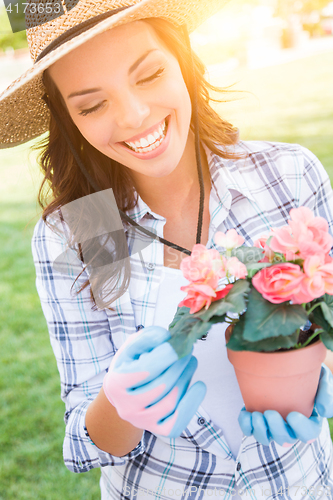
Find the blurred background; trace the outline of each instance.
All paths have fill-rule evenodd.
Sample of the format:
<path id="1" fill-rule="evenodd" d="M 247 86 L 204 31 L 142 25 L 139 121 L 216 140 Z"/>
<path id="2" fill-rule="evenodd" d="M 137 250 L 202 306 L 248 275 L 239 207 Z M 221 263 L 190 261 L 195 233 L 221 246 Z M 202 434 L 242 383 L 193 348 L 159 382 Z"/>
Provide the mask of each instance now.
<path id="1" fill-rule="evenodd" d="M 36 200 L 40 178 L 35 154 L 30 149 L 34 142 L 8 150 L 0 150 L 0 389 L 1 396 L 0 427 L 0 500 L 55 500 L 61 498 L 68 500 L 95 500 L 99 498 L 98 469 L 78 476 L 68 472 L 62 462 L 63 420 L 64 406 L 60 399 L 59 378 L 34 282 L 35 278 L 30 247 L 32 230 L 40 215 Z M 191 36 L 194 49 L 207 65 L 207 75 L 211 83 L 228 89 L 223 103 L 216 105 L 219 113 L 240 128 L 240 137 L 245 140 L 269 140 L 302 144 L 312 150 L 319 158 L 333 180 L 333 2 L 325 0 L 233 0 L 223 10 L 204 24 Z M 2 0 L 0 4 L 0 92 L 32 64 L 28 53 L 25 32 L 12 34 Z M 333 436 L 333 420 L 330 424 Z"/>

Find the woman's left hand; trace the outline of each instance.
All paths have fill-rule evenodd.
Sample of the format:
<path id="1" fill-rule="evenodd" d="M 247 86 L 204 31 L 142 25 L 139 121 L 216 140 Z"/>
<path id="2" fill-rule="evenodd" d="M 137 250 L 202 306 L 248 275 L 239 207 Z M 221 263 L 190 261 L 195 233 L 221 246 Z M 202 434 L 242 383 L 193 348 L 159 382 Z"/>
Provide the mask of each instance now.
<path id="1" fill-rule="evenodd" d="M 309 418 L 298 412 L 292 412 L 288 414 L 285 421 L 277 411 L 268 410 L 263 413 L 257 412 L 250 413 L 246 411 L 244 406 L 241 412 L 238 420 L 243 433 L 248 436 L 253 435 L 257 441 L 264 445 L 269 445 L 272 440 L 282 446 L 290 446 L 298 440 L 309 443 L 316 439 L 320 434 L 324 417 L 330 418 L 333 417 L 333 375 L 326 365 L 322 365 L 319 384 L 316 396 L 314 408 L 312 414 Z"/>

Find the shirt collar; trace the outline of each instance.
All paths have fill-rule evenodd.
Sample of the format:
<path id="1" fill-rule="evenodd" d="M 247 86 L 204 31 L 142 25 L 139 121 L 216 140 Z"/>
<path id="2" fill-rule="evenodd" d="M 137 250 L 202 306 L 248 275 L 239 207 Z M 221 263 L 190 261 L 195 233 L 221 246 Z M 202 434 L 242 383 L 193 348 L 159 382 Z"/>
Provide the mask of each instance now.
<path id="1" fill-rule="evenodd" d="M 127 211 L 127 215 L 134 221 L 143 226 L 150 224 L 145 222 L 153 219 L 162 221 L 166 223 L 166 219 L 158 214 L 152 211 L 150 208 L 143 200 L 138 194 L 137 196 L 138 198 L 135 207 Z M 126 227 L 125 230 L 126 232 Z"/>
<path id="2" fill-rule="evenodd" d="M 253 196 L 248 186 L 248 180 L 246 174 L 246 165 L 248 162 L 248 157 L 244 157 L 244 151 L 238 150 L 237 145 L 233 148 L 235 153 L 242 153 L 243 157 L 235 160 L 231 159 L 225 159 L 214 153 L 205 145 L 203 143 L 203 147 L 206 153 L 212 182 L 215 186 L 217 191 L 222 199 L 228 191 L 236 191 L 252 201 L 255 201 Z"/>
<path id="3" fill-rule="evenodd" d="M 237 160 L 225 159 L 214 153 L 204 144 L 202 144 L 206 154 L 211 177 L 212 181 L 216 188 L 217 193 L 219 193 L 221 201 L 230 191 L 236 191 L 254 202 L 254 198 L 247 185 L 245 173 L 245 165 L 248 160 L 245 157 Z M 145 225 L 145 221 L 153 218 L 165 222 L 165 218 L 154 212 L 150 208 L 138 194 L 138 200 L 136 206 L 128 211 L 127 214 L 136 222 Z M 241 173 L 240 168 L 238 168 L 244 166 L 244 172 Z M 237 153 L 237 145 L 234 152 Z"/>

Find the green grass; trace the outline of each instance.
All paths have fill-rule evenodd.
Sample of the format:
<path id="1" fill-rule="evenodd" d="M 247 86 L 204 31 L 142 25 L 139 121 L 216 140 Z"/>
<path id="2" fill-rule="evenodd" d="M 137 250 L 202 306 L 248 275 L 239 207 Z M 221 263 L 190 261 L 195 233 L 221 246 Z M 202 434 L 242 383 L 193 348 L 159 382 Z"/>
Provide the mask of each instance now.
<path id="1" fill-rule="evenodd" d="M 60 391 L 59 377 L 34 283 L 35 277 L 30 247 L 30 241 L 34 225 L 38 218 L 38 208 L 35 200 L 39 181 L 34 156 L 28 161 L 27 146 L 23 146 L 10 150 L 0 151 L 0 272 L 0 322 L 1 326 L 0 345 L 0 386 L 1 390 L 0 435 L 0 500 L 57 500 L 61 498 L 68 500 L 91 500 L 99 498 L 98 469 L 87 474 L 75 475 L 66 470 L 62 460 L 63 422 L 64 406 L 59 397 Z M 228 85 L 237 79 L 237 88 L 247 90 L 255 95 L 243 94 L 241 100 L 219 106 L 220 112 L 238 126 L 244 139 L 263 139 L 300 143 L 316 152 L 333 179 L 333 111 L 331 93 L 333 86 L 332 52 L 272 68 L 239 72 L 220 81 L 220 85 Z M 333 436 L 333 419 L 330 423 Z"/>
<path id="2" fill-rule="evenodd" d="M 235 83 L 234 89 L 244 91 L 229 95 L 228 99 L 236 100 L 216 106 L 220 114 L 228 119 L 240 129 L 241 138 L 247 140 L 261 139 L 302 144 L 314 152 L 322 162 L 333 180 L 333 135 L 332 131 L 333 119 L 332 93 L 333 79 L 332 51 L 292 62 L 287 64 L 254 70 L 240 70 L 217 81 L 221 86 L 228 86 Z"/>
<path id="3" fill-rule="evenodd" d="M 0 240 L 2 244 L 0 248 L 0 322 L 1 326 L 0 347 L 0 385 L 1 401 L 0 424 L 0 500 L 57 500 L 62 497 L 68 500 L 92 500 L 99 497 L 98 470 L 78 476 L 70 473 L 62 463 L 62 444 L 65 427 L 63 421 L 64 406 L 60 399 L 60 387 L 58 374 L 38 296 L 35 289 L 35 275 L 30 246 L 30 242 L 34 225 L 38 218 L 36 201 L 37 180 L 32 168 L 28 166 L 26 147 L 21 147 L 13 150 L 0 152 Z"/>

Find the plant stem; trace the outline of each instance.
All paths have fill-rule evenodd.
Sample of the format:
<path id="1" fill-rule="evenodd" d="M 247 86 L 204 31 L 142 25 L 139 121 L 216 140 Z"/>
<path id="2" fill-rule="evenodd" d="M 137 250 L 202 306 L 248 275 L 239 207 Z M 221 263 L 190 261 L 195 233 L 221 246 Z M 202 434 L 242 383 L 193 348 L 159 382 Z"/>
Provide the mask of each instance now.
<path id="1" fill-rule="evenodd" d="M 224 321 L 229 324 L 234 324 L 238 322 L 238 319 L 236 318 L 231 318 L 227 316 L 225 316 L 225 320 Z"/>
<path id="2" fill-rule="evenodd" d="M 319 302 L 317 303 L 308 310 L 307 313 L 308 315 L 311 314 L 316 307 L 320 306 L 321 302 Z"/>
<path id="3" fill-rule="evenodd" d="M 313 334 L 301 347 L 305 347 L 317 336 L 325 330 L 322 329 L 318 329 L 320 330 L 316 330 Z"/>

